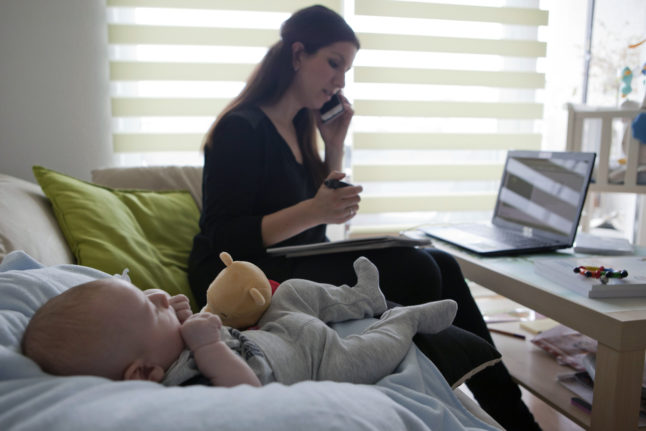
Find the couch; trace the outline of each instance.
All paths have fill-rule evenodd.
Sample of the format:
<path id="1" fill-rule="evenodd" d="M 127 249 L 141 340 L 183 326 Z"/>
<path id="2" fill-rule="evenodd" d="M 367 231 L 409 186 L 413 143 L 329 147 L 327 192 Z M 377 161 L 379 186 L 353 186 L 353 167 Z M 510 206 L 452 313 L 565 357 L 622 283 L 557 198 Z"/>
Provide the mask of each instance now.
<path id="1" fill-rule="evenodd" d="M 499 425 L 457 387 L 471 375 L 498 360 L 500 355 L 490 346 L 474 354 L 470 342 L 462 344 L 463 353 L 445 354 L 443 346 L 457 346 L 462 342 L 438 343 L 438 367 L 413 346 L 398 369 L 375 385 L 359 385 L 330 382 L 303 382 L 290 386 L 274 383 L 257 389 L 243 385 L 229 389 L 198 386 L 167 388 L 152 382 L 115 382 L 90 376 L 58 377 L 46 375 L 32 362 L 20 354 L 20 338 L 31 315 L 46 300 L 66 289 L 82 282 L 128 271 L 133 282 L 141 288 L 162 287 L 172 293 L 190 293 L 186 279 L 186 260 L 197 225 L 201 200 L 201 167 L 113 168 L 94 170 L 91 184 L 41 167 L 33 168 L 39 184 L 0 174 L 0 351 L 0 429 L 148 429 L 260 429 L 267 430 L 310 429 L 394 430 L 467 429 L 501 429 Z M 361 331 L 371 320 L 364 319 L 336 325 L 335 329 L 344 335 Z M 456 367 L 457 356 L 467 358 L 469 362 Z"/>

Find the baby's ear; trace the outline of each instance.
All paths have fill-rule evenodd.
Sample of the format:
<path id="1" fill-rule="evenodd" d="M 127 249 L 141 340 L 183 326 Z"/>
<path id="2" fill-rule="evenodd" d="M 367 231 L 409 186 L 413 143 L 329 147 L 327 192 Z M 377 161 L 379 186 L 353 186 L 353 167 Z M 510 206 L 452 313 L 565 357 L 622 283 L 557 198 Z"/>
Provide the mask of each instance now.
<path id="1" fill-rule="evenodd" d="M 161 382 L 165 373 L 164 372 L 163 368 L 157 365 L 146 364 L 142 359 L 137 359 L 126 368 L 123 376 L 123 380 L 143 380 Z"/>

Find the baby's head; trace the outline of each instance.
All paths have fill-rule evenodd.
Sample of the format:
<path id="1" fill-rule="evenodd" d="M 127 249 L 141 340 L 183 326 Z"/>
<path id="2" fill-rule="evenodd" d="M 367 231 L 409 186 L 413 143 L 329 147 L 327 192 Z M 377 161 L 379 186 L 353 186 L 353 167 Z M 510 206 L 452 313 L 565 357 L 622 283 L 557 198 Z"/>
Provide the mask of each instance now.
<path id="1" fill-rule="evenodd" d="M 143 292 L 128 282 L 117 278 L 106 278 L 76 286 L 51 299 L 34 314 L 25 331 L 22 342 L 22 352 L 39 364 L 44 371 L 56 375 L 94 375 L 116 380 L 134 379 L 160 381 L 168 368 L 177 358 L 185 346 L 180 333 L 180 323 L 173 308 L 169 304 L 169 295 L 160 290 Z"/>

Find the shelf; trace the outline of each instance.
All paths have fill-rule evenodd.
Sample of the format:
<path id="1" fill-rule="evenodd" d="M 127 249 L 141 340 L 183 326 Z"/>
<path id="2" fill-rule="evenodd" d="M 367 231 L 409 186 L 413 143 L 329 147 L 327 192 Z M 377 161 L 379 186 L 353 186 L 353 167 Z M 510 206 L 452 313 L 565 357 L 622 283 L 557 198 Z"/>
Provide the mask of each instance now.
<path id="1" fill-rule="evenodd" d="M 623 183 L 619 184 L 610 183 L 609 179 L 613 141 L 614 134 L 613 121 L 625 121 L 630 122 L 638 115 L 646 112 L 645 108 L 633 109 L 628 109 L 604 107 L 595 107 L 584 105 L 567 104 L 568 114 L 568 123 L 566 145 L 566 151 L 595 151 L 597 155 L 595 171 L 596 184 L 591 184 L 590 189 L 594 191 L 621 193 L 646 193 L 646 185 L 637 184 L 639 161 L 642 152 L 646 150 L 645 146 L 632 137 L 632 133 L 626 133 L 627 143 L 617 142 L 616 145 L 626 144 L 623 150 L 626 161 L 626 169 Z M 590 122 L 598 122 L 598 129 L 594 134 L 586 133 L 586 124 L 594 124 Z"/>
<path id="2" fill-rule="evenodd" d="M 505 335 L 495 333 L 491 334 L 497 349 L 501 352 L 505 364 L 513 378 L 521 385 L 552 408 L 564 415 L 585 429 L 590 429 L 591 415 L 571 404 L 573 393 L 558 383 L 557 378 L 558 374 L 574 372 L 572 368 L 558 364 L 553 356 L 531 343 L 532 334 L 520 328 L 518 322 L 492 324 L 488 326 L 526 335 L 525 340 L 515 338 Z M 636 429 L 643 431 L 646 427 L 641 427 Z"/>
<path id="3" fill-rule="evenodd" d="M 578 425 L 586 429 L 590 428 L 590 415 L 571 404 L 571 399 L 574 394 L 558 383 L 556 376 L 563 373 L 571 373 L 573 369 L 566 366 L 559 365 L 553 357 L 543 350 L 533 344 L 530 340 L 533 335 L 519 328 L 519 323 L 494 324 L 489 326 L 517 333 L 523 333 L 528 337 L 524 340 L 515 338 L 502 334 L 492 333 L 495 345 L 502 354 L 504 362 L 515 380 L 534 395 L 559 412 L 569 418 Z"/>
<path id="4" fill-rule="evenodd" d="M 604 185 L 591 183 L 589 187 L 589 191 L 594 192 L 624 193 L 631 193 L 642 194 L 646 193 L 646 185 L 641 184 L 635 185 L 613 184 L 606 184 Z"/>

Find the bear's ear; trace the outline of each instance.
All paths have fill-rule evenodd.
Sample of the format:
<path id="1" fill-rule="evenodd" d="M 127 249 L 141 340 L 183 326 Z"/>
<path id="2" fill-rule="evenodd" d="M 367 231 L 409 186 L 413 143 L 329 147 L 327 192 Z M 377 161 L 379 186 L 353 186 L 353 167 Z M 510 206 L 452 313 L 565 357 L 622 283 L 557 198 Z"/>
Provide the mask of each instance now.
<path id="1" fill-rule="evenodd" d="M 265 305 L 266 301 L 264 297 L 257 288 L 252 288 L 248 291 L 254 301 L 256 305 L 261 306 Z"/>
<path id="2" fill-rule="evenodd" d="M 219 256 L 222 261 L 225 265 L 227 267 L 231 266 L 231 265 L 233 262 L 233 260 L 231 256 L 228 252 L 222 251 Z"/>

